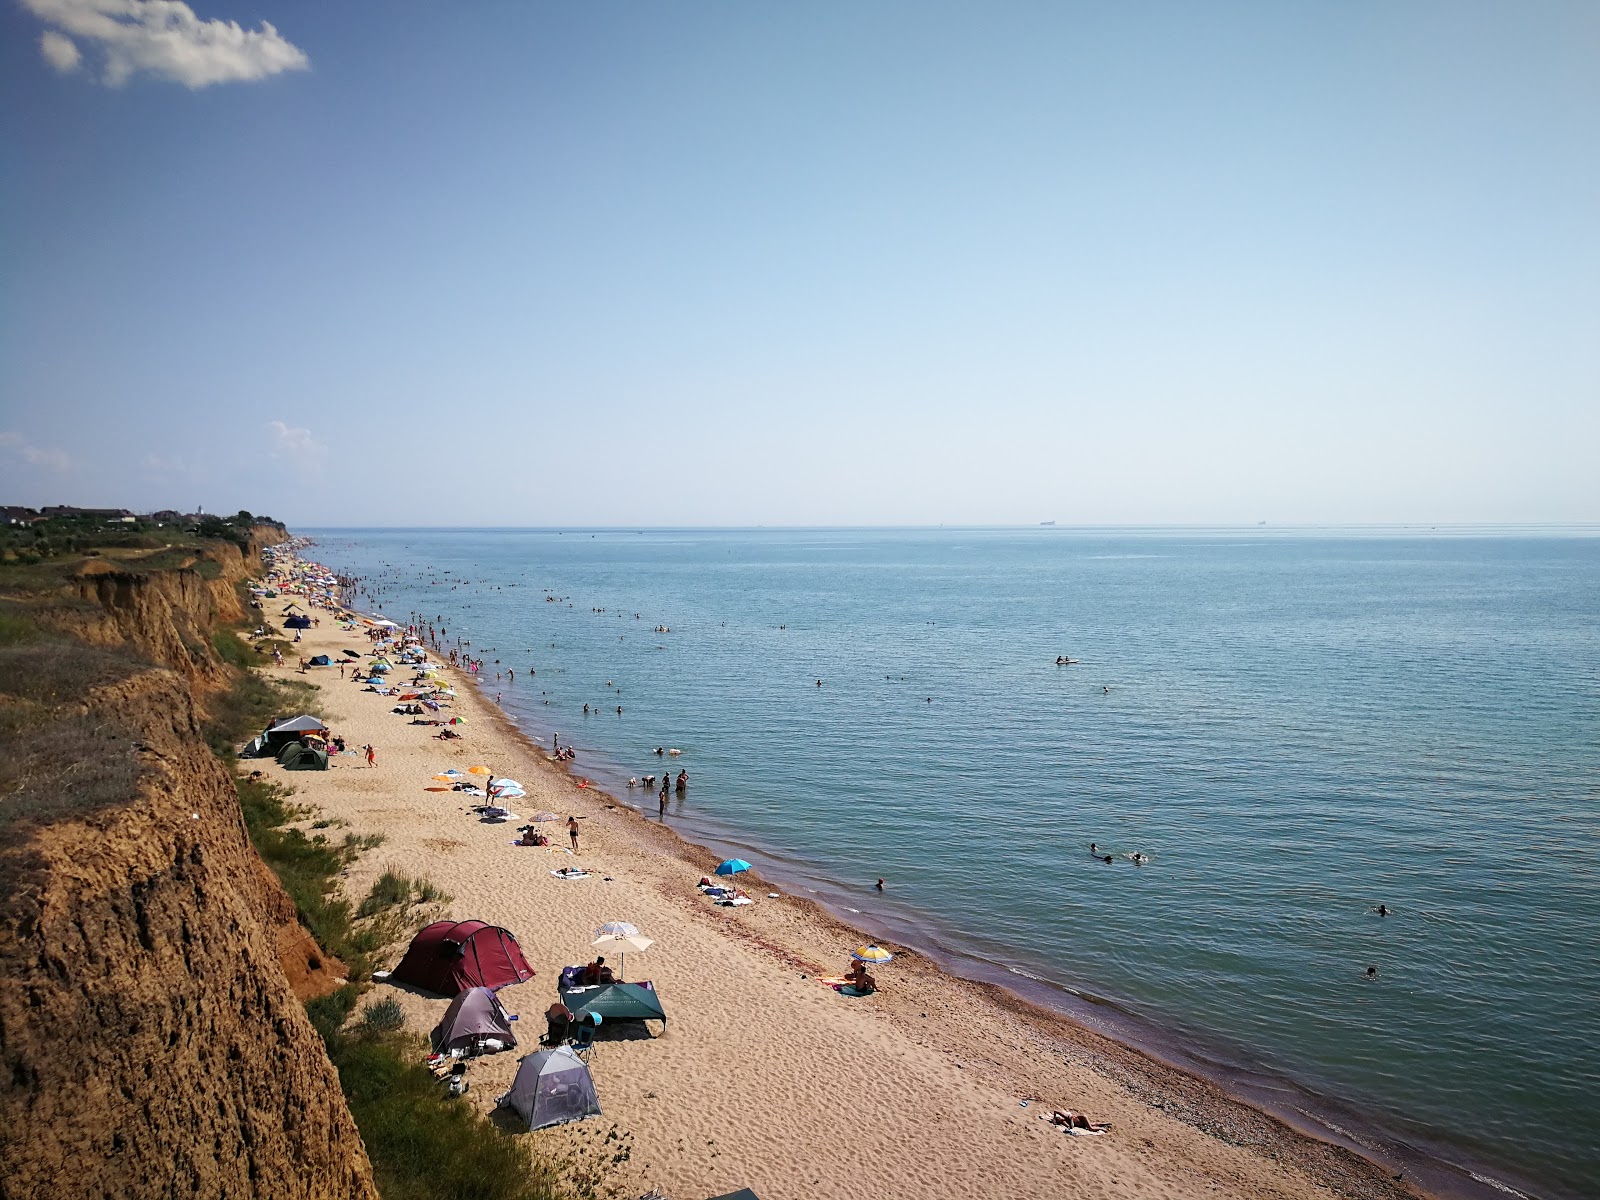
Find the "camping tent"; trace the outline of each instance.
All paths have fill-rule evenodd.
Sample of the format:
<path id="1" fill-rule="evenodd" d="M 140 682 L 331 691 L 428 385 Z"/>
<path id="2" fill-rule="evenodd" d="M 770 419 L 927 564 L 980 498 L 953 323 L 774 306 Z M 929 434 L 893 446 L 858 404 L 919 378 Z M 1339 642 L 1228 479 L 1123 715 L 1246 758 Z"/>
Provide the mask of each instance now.
<path id="1" fill-rule="evenodd" d="M 325 737 L 327 732 L 326 727 L 320 719 L 307 715 L 301 715 L 296 717 L 275 723 L 269 726 L 262 736 L 262 740 L 265 750 L 271 754 L 275 754 L 287 744 L 299 741 L 303 734 L 309 733 Z"/>
<path id="2" fill-rule="evenodd" d="M 276 757 L 279 764 L 287 770 L 328 770 L 328 752 L 324 749 L 314 748 L 299 742 L 291 742 L 280 749 Z"/>
<path id="3" fill-rule="evenodd" d="M 390 978 L 445 996 L 454 996 L 466 988 L 481 987 L 494 989 L 531 979 L 534 973 L 528 966 L 514 937 L 507 930 L 474 920 L 460 922 L 440 921 L 423 928 L 415 937 Z"/>
<path id="4" fill-rule="evenodd" d="M 302 615 L 289 616 L 285 621 L 285 627 L 289 629 L 308 629 L 312 627 L 312 622 L 310 618 Z"/>
<path id="5" fill-rule="evenodd" d="M 440 1022 L 431 1033 L 431 1044 L 435 1053 L 447 1053 L 452 1050 L 463 1050 L 468 1052 L 493 1051 L 514 1048 L 517 1043 L 507 1014 L 493 991 L 484 987 L 475 987 L 463 991 L 456 996 Z M 498 1042 L 499 1046 L 485 1046 L 488 1038 Z"/>
<path id="6" fill-rule="evenodd" d="M 630 983 L 613 983 L 572 989 L 560 993 L 564 1002 L 578 1019 L 590 1013 L 597 1013 L 606 1021 L 630 1019 L 667 1021 L 666 1015 L 658 997 L 654 990 Z"/>
<path id="7" fill-rule="evenodd" d="M 326 666 L 331 665 L 331 659 L 326 654 L 314 656 L 310 659 L 308 665 L 315 666 Z"/>
<path id="8" fill-rule="evenodd" d="M 602 1114 L 588 1068 L 572 1050 L 564 1046 L 528 1055 L 521 1060 L 511 1088 L 496 1101 L 498 1105 L 511 1107 L 526 1121 L 529 1131 Z"/>

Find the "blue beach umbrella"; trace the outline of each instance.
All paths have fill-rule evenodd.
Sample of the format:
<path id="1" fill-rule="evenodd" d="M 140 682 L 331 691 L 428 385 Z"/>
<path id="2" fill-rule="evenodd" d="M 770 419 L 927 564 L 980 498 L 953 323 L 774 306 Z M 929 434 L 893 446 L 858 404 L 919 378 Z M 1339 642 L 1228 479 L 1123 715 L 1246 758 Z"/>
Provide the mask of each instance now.
<path id="1" fill-rule="evenodd" d="M 747 861 L 735 858 L 724 861 L 716 867 L 715 874 L 722 876 L 730 876 L 750 870 L 752 866 Z"/>

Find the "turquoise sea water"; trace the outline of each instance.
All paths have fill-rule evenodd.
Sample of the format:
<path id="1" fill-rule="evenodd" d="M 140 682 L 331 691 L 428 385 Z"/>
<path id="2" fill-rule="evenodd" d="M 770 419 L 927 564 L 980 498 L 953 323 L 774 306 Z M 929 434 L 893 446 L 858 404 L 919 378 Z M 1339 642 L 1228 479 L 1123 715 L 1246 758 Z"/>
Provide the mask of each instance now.
<path id="1" fill-rule="evenodd" d="M 319 531 L 312 557 L 366 580 L 365 605 L 400 620 L 421 611 L 491 660 L 486 687 L 532 733 L 580 746 L 579 770 L 653 812 L 655 800 L 623 787 L 626 776 L 684 767 L 692 786 L 667 819 L 904 941 L 1113 1003 L 1219 1067 L 1281 1092 L 1280 1107 L 1334 1111 L 1343 1127 L 1430 1149 L 1539 1196 L 1600 1195 L 1600 537 L 1116 531 L 1037 530 Z M 1116 857 L 1110 866 L 1089 856 L 1091 840 Z M 675 762 L 649 753 L 658 744 L 684 750 Z"/>

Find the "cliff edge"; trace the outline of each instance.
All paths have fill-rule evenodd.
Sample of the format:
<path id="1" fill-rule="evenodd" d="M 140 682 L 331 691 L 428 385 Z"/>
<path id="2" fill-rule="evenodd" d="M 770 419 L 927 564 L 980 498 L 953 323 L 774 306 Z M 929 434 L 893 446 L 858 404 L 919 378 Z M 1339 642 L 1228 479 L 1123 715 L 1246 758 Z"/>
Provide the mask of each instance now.
<path id="1" fill-rule="evenodd" d="M 86 559 L 55 589 L 13 591 L 0 597 L 0 1061 L 0 1196 L 161 1197 L 175 1196 L 376 1197 L 369 1161 L 324 1048 L 290 982 L 321 991 L 329 966 L 295 921 L 294 906 L 249 843 L 230 773 L 208 748 L 202 724 L 207 698 L 232 677 L 211 639 L 222 623 L 244 615 L 236 585 L 258 567 L 257 549 L 208 544 L 190 562 L 156 568 Z"/>

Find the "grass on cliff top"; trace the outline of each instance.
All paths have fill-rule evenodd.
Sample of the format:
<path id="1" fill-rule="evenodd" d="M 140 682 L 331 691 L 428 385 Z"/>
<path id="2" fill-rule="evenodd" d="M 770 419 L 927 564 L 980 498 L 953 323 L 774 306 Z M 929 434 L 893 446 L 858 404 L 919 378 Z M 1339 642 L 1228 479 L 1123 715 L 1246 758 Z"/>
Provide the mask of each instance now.
<path id="1" fill-rule="evenodd" d="M 146 665 L 126 655 L 109 653 L 41 628 L 26 613 L 0 601 L 0 847 L 6 851 L 6 862 L 0 866 L 0 888 L 26 868 L 27 862 L 11 853 L 30 841 L 31 830 L 67 816 L 79 817 L 132 799 L 143 771 L 133 734 L 113 722 L 84 715 L 79 708 L 86 692 L 136 675 Z"/>

